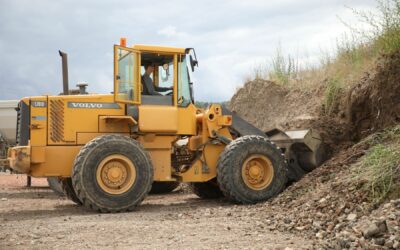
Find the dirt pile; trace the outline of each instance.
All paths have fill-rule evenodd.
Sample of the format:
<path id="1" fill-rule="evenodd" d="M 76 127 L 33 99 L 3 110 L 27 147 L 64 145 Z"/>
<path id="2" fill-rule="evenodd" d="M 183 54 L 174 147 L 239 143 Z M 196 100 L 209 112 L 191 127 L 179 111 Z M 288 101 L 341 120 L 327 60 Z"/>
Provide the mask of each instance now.
<path id="1" fill-rule="evenodd" d="M 361 143 L 337 154 L 322 166 L 307 175 L 302 179 L 291 186 L 275 199 L 264 204 L 265 209 L 272 210 L 268 216 L 272 217 L 270 228 L 272 231 L 289 232 L 300 235 L 314 241 L 319 241 L 319 247 L 330 249 L 334 248 L 338 249 L 355 248 L 369 249 L 382 247 L 400 249 L 400 199 L 390 201 L 377 206 L 372 204 L 364 187 L 364 183 L 357 180 L 355 175 L 358 159 L 366 153 L 368 145 Z"/>
<path id="2" fill-rule="evenodd" d="M 283 129 L 294 128 L 307 127 L 317 118 L 322 100 L 323 92 L 322 88 L 311 90 L 307 90 L 299 88 L 290 88 L 265 80 L 259 79 L 245 83 L 242 88 L 237 91 L 230 101 L 230 109 L 260 129 L 266 131 L 276 127 Z"/>

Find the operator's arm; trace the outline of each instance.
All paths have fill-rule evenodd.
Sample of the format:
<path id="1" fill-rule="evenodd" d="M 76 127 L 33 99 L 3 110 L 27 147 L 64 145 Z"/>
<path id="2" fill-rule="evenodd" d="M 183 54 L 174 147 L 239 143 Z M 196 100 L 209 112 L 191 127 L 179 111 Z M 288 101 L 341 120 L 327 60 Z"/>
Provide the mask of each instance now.
<path id="1" fill-rule="evenodd" d="M 171 87 L 164 87 L 154 86 L 155 90 L 161 92 L 163 92 L 173 90 L 173 88 Z"/>

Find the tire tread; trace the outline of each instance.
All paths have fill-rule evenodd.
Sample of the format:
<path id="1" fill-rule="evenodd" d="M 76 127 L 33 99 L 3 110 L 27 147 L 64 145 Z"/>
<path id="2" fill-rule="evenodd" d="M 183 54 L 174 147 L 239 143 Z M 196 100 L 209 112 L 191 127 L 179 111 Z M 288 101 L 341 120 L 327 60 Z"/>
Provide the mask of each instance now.
<path id="1" fill-rule="evenodd" d="M 249 145 L 253 144 L 264 147 L 270 147 L 274 153 L 273 157 L 280 158 L 277 159 L 279 171 L 278 176 L 274 175 L 274 179 L 281 178 L 272 182 L 279 186 L 275 187 L 277 191 L 273 194 L 275 195 L 281 192 L 285 187 L 286 181 L 287 166 L 285 158 L 280 149 L 266 137 L 254 135 L 245 135 L 247 136 L 240 137 L 231 142 L 225 149 L 220 156 L 217 165 L 217 177 L 220 188 L 224 195 L 230 200 L 237 203 L 246 204 L 253 204 L 259 202 L 259 200 L 249 198 L 251 190 L 242 190 L 242 192 L 238 192 L 238 187 L 236 187 L 233 181 L 233 171 L 231 170 L 233 163 L 234 156 L 244 150 L 246 150 Z"/>

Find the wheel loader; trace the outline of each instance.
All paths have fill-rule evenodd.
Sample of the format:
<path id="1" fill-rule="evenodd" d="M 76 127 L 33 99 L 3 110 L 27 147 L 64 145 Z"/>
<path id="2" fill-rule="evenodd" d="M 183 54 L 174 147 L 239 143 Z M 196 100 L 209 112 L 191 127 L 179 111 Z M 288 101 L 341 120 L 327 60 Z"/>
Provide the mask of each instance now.
<path id="1" fill-rule="evenodd" d="M 196 195 L 203 198 L 225 197 L 235 203 L 250 204 L 264 201 L 279 194 L 289 181 L 298 179 L 305 172 L 304 163 L 309 168 L 317 166 L 315 152 L 323 144 L 317 133 L 305 130 L 303 138 L 292 138 L 288 133 L 277 130 L 267 133 L 256 128 L 223 106 L 215 103 L 203 109 L 195 106 L 193 95 L 193 74 L 198 62 L 194 49 L 142 45 L 126 46 L 126 39 L 121 39 L 120 45 L 114 45 L 114 91 L 110 94 L 87 94 L 86 85 L 79 85 L 80 90 L 70 90 L 68 86 L 67 54 L 61 51 L 63 74 L 63 94 L 51 96 L 47 95 L 24 98 L 19 102 L 18 113 L 17 145 L 8 151 L 9 166 L 16 171 L 36 177 L 58 177 L 68 198 L 80 205 L 99 212 L 120 212 L 134 210 L 143 200 L 152 188 L 167 189 L 179 182 L 188 183 Z M 169 93 L 146 94 L 143 78 L 145 64 L 155 68 L 151 76 L 154 86 L 170 88 Z M 300 145 L 301 150 L 293 153 L 291 149 L 292 145 Z M 301 151 L 302 155 L 300 162 L 297 154 Z"/>

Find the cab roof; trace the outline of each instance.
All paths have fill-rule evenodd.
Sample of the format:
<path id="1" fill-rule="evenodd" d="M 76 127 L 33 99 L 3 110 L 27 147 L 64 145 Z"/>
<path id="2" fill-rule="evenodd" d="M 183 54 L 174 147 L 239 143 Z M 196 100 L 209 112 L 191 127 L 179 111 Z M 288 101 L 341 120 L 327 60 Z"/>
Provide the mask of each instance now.
<path id="1" fill-rule="evenodd" d="M 147 45 L 143 45 L 137 44 L 139 45 L 133 45 L 132 48 L 137 50 L 144 51 L 153 52 L 168 53 L 179 53 L 184 54 L 186 49 L 185 48 L 169 47 L 165 46 Z"/>

